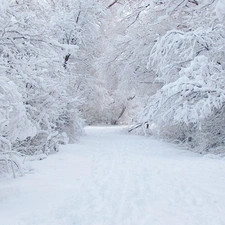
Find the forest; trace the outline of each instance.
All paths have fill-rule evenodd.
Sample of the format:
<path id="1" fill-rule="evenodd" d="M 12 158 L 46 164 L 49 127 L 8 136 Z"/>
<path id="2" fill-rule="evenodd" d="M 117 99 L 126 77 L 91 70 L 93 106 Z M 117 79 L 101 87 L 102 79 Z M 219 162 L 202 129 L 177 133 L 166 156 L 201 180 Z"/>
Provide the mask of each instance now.
<path id="1" fill-rule="evenodd" d="M 151 135 L 172 142 L 184 145 L 194 152 L 202 153 L 225 154 L 225 40 L 225 0 L 34 0 L 0 0 L 0 159 L 22 155 L 31 155 L 48 154 L 58 151 L 59 145 L 76 142 L 84 132 L 83 128 L 87 125 L 108 125 L 129 124 L 131 132 L 138 132 L 144 135 Z"/>

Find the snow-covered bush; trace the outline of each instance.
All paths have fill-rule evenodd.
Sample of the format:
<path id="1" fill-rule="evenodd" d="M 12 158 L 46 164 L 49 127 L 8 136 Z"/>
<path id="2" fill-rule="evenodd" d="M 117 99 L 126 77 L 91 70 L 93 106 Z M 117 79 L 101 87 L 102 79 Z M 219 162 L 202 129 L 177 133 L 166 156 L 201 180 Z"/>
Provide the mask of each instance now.
<path id="1" fill-rule="evenodd" d="M 11 143 L 16 143 L 14 142 L 20 141 L 27 137 L 28 135 L 33 136 L 36 134 L 36 129 L 26 115 L 26 111 L 23 103 L 21 94 L 19 93 L 15 84 L 7 78 L 3 76 L 0 76 L 0 137 L 0 175 L 5 172 L 10 173 L 12 172 L 13 176 L 16 177 L 18 171 L 21 176 L 23 173 L 23 171 L 21 163 L 17 156 L 17 152 L 13 151 Z"/>
<path id="2" fill-rule="evenodd" d="M 10 141 L 11 143 L 16 141 L 25 139 L 28 136 L 34 136 L 36 133 L 36 128 L 28 118 L 26 113 L 26 109 L 23 103 L 23 99 L 21 94 L 18 91 L 18 89 L 14 82 L 9 80 L 8 78 L 4 76 L 0 76 L 0 119 L 1 117 L 0 124 L 0 135 Z"/>

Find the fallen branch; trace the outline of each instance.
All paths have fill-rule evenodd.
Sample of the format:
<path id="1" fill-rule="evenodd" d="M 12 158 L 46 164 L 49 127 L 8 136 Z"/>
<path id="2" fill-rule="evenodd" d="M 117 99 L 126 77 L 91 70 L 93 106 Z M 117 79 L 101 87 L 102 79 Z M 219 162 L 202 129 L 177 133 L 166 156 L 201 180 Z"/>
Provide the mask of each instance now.
<path id="1" fill-rule="evenodd" d="M 140 124 L 136 124 L 135 126 L 128 130 L 128 132 L 130 132 L 142 126 L 144 124 L 142 123 L 138 123 Z"/>

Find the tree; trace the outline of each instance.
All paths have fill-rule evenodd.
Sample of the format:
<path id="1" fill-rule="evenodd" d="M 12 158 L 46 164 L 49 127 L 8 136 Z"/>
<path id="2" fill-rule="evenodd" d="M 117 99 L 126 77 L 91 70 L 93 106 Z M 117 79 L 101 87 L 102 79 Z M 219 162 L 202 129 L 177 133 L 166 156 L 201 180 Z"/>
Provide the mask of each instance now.
<path id="1" fill-rule="evenodd" d="M 82 131 L 82 122 L 79 115 L 78 108 L 80 101 L 75 97 L 70 95 L 67 85 L 68 83 L 67 75 L 64 66 L 64 60 L 63 56 L 68 49 L 58 42 L 55 36 L 51 32 L 52 30 L 51 23 L 46 22 L 51 20 L 51 5 L 46 2 L 31 2 L 25 1 L 19 1 L 11 2 L 8 7 L 1 16 L 1 21 L 3 29 L 1 31 L 1 53 L 3 77 L 8 79 L 17 86 L 21 96 L 20 100 L 22 105 L 20 113 L 24 112 L 22 109 L 25 109 L 25 114 L 28 120 L 36 130 L 35 135 L 28 131 L 20 140 L 15 134 L 15 139 L 11 140 L 13 149 L 27 154 L 31 154 L 43 152 L 48 154 L 53 151 L 57 151 L 57 146 L 66 132 L 72 142 Z M 14 132 L 19 132 L 23 127 L 16 124 L 13 128 Z M 9 92 L 12 96 L 13 89 L 8 88 Z M 6 109 L 2 108 L 3 112 Z M 8 138 L 8 133 L 5 138 Z"/>
<path id="2" fill-rule="evenodd" d="M 154 125 L 152 131 L 161 137 L 168 138 L 172 140 L 178 140 L 201 152 L 215 151 L 215 149 L 221 151 L 220 146 L 224 146 L 223 131 L 224 123 L 218 121 L 224 116 L 224 64 L 222 60 L 224 53 L 224 26 L 220 13 L 218 18 L 209 12 L 215 12 L 218 17 L 217 8 L 221 1 L 213 1 L 206 6 L 211 8 L 208 11 L 211 22 L 206 24 L 204 18 L 197 21 L 204 24 L 204 28 L 195 28 L 195 20 L 189 23 L 189 29 L 185 31 L 177 30 L 168 31 L 165 35 L 158 39 L 151 51 L 149 59 L 149 68 L 155 72 L 156 76 L 156 80 L 163 82 L 165 85 L 153 96 L 149 100 L 149 102 L 143 113 L 143 121 Z M 204 2 L 195 1 L 193 4 L 200 8 L 195 9 L 194 14 L 201 15 L 202 5 Z M 203 138 L 207 136 L 207 144 Z M 213 134 L 210 137 L 209 133 Z"/>

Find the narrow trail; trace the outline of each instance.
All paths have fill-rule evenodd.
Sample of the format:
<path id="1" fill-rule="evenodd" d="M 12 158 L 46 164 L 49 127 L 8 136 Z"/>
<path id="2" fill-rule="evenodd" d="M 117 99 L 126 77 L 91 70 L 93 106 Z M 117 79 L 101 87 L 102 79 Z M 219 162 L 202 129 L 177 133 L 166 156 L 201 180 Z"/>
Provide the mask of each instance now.
<path id="1" fill-rule="evenodd" d="M 149 138 L 121 133 L 122 128 L 114 127 L 88 127 L 86 136 L 81 139 L 77 144 L 62 147 L 60 152 L 40 162 L 33 162 L 34 173 L 15 180 L 0 181 L 0 224 L 9 225 L 141 225 L 225 225 L 225 160 L 205 157 L 186 151 L 178 149 L 168 144 Z"/>

